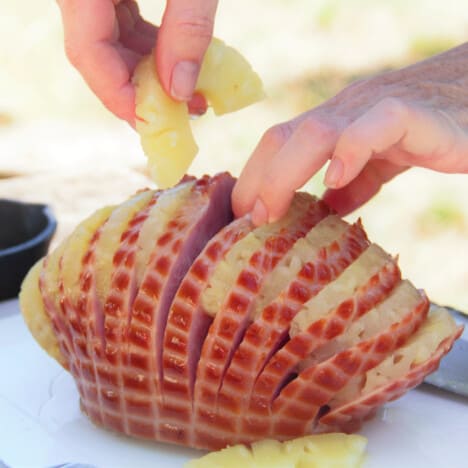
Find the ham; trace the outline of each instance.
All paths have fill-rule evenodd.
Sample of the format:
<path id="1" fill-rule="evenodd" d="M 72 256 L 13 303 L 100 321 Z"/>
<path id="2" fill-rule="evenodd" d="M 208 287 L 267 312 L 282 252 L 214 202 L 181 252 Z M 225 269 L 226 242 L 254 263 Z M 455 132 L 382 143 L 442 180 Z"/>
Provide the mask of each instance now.
<path id="1" fill-rule="evenodd" d="M 185 177 L 177 186 L 163 191 L 143 190 L 121 205 L 101 209 L 79 225 L 66 241 L 33 269 L 24 282 L 20 298 L 24 317 L 35 339 L 74 376 L 82 409 L 95 424 L 129 436 L 207 449 L 217 449 L 241 442 L 249 443 L 267 437 L 282 440 L 310 433 L 355 430 L 381 406 L 419 384 L 427 373 L 434 371 L 461 331 L 444 309 L 430 311 L 427 296 L 402 277 L 396 260 L 368 240 L 360 221 L 351 225 L 334 215 L 322 201 L 305 193 L 296 194 L 287 216 L 275 223 L 255 228 L 248 216 L 233 221 L 230 200 L 234 179 L 226 173 L 211 177 Z"/>

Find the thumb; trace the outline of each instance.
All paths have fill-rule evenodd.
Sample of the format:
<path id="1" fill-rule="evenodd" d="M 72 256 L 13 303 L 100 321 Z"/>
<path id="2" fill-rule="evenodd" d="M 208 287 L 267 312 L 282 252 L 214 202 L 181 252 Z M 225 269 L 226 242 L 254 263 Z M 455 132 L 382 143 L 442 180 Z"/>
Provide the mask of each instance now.
<path id="1" fill-rule="evenodd" d="M 215 16 L 218 0 L 168 0 L 159 32 L 155 51 L 158 74 L 162 85 L 167 94 L 179 101 L 189 101 L 192 97 L 196 84 L 203 57 L 212 37 Z"/>

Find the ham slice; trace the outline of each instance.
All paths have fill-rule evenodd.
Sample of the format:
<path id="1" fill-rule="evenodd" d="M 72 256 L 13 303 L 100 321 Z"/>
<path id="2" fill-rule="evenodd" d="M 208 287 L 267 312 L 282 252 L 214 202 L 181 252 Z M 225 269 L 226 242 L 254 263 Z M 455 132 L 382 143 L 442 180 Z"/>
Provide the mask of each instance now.
<path id="1" fill-rule="evenodd" d="M 428 299 L 407 280 L 402 280 L 396 259 L 368 240 L 360 222 L 350 225 L 332 213 L 323 202 L 305 193 L 296 194 L 290 211 L 281 221 L 255 228 L 248 216 L 233 221 L 230 200 L 234 179 L 228 174 L 183 179 L 177 186 L 163 191 L 143 190 L 119 206 L 102 208 L 80 224 L 65 242 L 31 270 L 22 287 L 20 302 L 28 326 L 41 345 L 75 377 L 83 411 L 98 425 L 134 437 L 215 450 L 239 442 L 249 443 L 265 437 L 282 440 L 313 432 L 352 431 L 380 407 L 416 385 L 439 364 L 461 332 L 445 309 L 428 311 Z"/>

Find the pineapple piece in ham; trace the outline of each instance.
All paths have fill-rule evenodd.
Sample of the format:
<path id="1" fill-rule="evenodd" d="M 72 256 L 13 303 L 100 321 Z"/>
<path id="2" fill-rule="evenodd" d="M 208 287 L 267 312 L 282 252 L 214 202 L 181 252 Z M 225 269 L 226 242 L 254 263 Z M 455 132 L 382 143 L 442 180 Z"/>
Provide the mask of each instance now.
<path id="1" fill-rule="evenodd" d="M 251 447 L 243 445 L 238 445 L 208 454 L 199 459 L 185 463 L 184 468 L 237 468 L 241 466 L 247 468 L 360 468 L 364 460 L 365 450 L 368 440 L 363 436 L 338 433 L 331 433 L 298 438 L 282 443 L 275 440 L 263 440 L 253 443 Z"/>
<path id="2" fill-rule="evenodd" d="M 50 356 L 56 360 L 63 366 L 67 366 L 66 360 L 63 354 L 60 350 L 60 346 L 56 335 L 47 314 L 41 295 L 41 291 L 39 287 L 39 280 L 43 266 L 43 259 L 41 259 L 31 268 L 23 282 L 19 297 L 20 306 L 27 325 L 32 335 L 39 344 Z"/>
<path id="3" fill-rule="evenodd" d="M 386 253 L 378 246 L 373 244 L 346 269 L 336 282 L 330 283 L 329 287 L 325 288 L 309 301 L 304 306 L 293 319 L 291 326 L 290 335 L 293 337 L 301 331 L 306 329 L 309 325 L 323 317 L 345 300 L 353 296 L 360 285 L 366 282 L 377 273 L 382 266 L 390 261 L 390 256 Z"/>
<path id="4" fill-rule="evenodd" d="M 207 314 L 215 315 L 221 308 L 230 289 L 245 267 L 251 260 L 253 255 L 258 251 L 262 256 L 256 261 L 264 263 L 270 261 L 270 265 L 265 265 L 265 271 L 274 271 L 277 266 L 272 264 L 273 260 L 268 257 L 268 253 L 262 251 L 266 243 L 270 242 L 269 251 L 275 253 L 275 241 L 278 245 L 277 249 L 284 248 L 287 241 L 281 238 L 283 232 L 285 237 L 291 237 L 294 228 L 304 221 L 308 211 L 317 208 L 309 218 L 314 220 L 312 226 L 326 216 L 328 210 L 317 204 L 317 200 L 309 195 L 302 192 L 294 198 L 290 209 L 285 217 L 275 223 L 258 227 L 233 246 L 227 253 L 225 257 L 216 267 L 211 276 L 209 287 L 204 292 L 202 296 L 202 304 Z M 267 282 L 262 282 L 259 289 L 256 293 L 256 301 L 262 301 L 262 297 L 270 287 Z M 288 254 L 287 250 L 275 261 L 280 261 Z M 306 230 L 300 235 L 296 238 L 301 238 L 308 231 Z M 289 247 L 293 246 L 293 241 L 289 240 Z M 254 314 L 255 307 L 251 313 Z M 291 232 L 287 233 L 289 228 Z"/>
<path id="5" fill-rule="evenodd" d="M 457 326 L 447 310 L 440 307 L 433 307 L 430 311 L 427 319 L 416 333 L 410 338 L 406 344 L 394 352 L 381 363 L 361 376 L 357 377 L 339 392 L 335 396 L 329 404 L 330 408 L 336 407 L 359 396 L 371 393 L 375 389 L 403 376 L 412 368 L 425 361 L 432 355 L 443 340 L 455 333 Z M 353 393 L 348 386 L 354 389 Z"/>
<path id="6" fill-rule="evenodd" d="M 189 123 L 189 111 L 186 103 L 173 101 L 163 90 L 157 75 L 154 57 L 151 55 L 144 58 L 136 68 L 133 79 L 136 89 L 136 128 L 140 136 L 143 149 L 148 158 L 148 166 L 151 177 L 161 189 L 176 184 L 186 172 L 198 151 Z M 263 98 L 264 94 L 261 81 L 250 65 L 241 54 L 218 39 L 213 39 L 205 54 L 196 88 L 196 92 L 204 96 L 217 115 L 238 110 Z"/>
<path id="7" fill-rule="evenodd" d="M 148 264 L 157 239 L 158 239 L 167 231 L 169 222 L 173 219 L 176 213 L 187 200 L 194 183 L 194 181 L 187 181 L 164 191 L 158 198 L 156 203 L 151 207 L 146 219 L 141 228 L 138 234 L 138 238 L 136 242 L 136 253 L 135 266 L 136 282 L 138 286 L 141 282 L 142 276 Z"/>
<path id="8" fill-rule="evenodd" d="M 323 248 L 333 243 L 343 235 L 348 227 L 348 224 L 335 215 L 330 215 L 323 219 L 311 230 L 304 237 L 299 239 L 294 245 L 280 261 L 272 272 L 269 280 L 259 292 L 259 297 L 255 308 L 254 317 L 259 317 L 265 307 L 275 300 L 283 289 L 290 283 L 291 279 L 296 277 L 306 263 L 311 262 L 318 258 Z"/>
<path id="9" fill-rule="evenodd" d="M 63 253 L 60 260 L 62 265 L 62 277 L 64 292 L 69 297 L 71 302 L 76 302 L 79 292 L 78 286 L 83 266 L 83 262 L 90 243 L 98 230 L 107 220 L 115 208 L 115 206 L 108 206 L 96 211 L 76 228 L 68 239 L 65 241 Z M 59 283 L 52 279 L 49 283 L 56 284 Z"/>
<path id="10" fill-rule="evenodd" d="M 397 285 L 384 300 L 359 318 L 351 323 L 340 333 L 335 332 L 336 336 L 329 336 L 329 339 L 310 354 L 307 359 L 303 360 L 300 367 L 304 368 L 314 363 L 321 362 L 329 358 L 346 349 L 350 348 L 360 342 L 368 339 L 403 319 L 413 308 L 417 307 L 421 300 L 421 295 L 408 280 L 404 280 Z"/>
<path id="11" fill-rule="evenodd" d="M 121 243 L 121 237 L 133 216 L 147 205 L 150 201 L 153 194 L 150 190 L 146 190 L 137 194 L 114 209 L 108 218 L 100 233 L 94 254 L 95 258 L 94 266 L 96 273 L 94 277 L 96 282 L 96 290 L 99 302 L 103 304 L 109 292 L 113 270 L 113 260 L 114 254 Z"/>

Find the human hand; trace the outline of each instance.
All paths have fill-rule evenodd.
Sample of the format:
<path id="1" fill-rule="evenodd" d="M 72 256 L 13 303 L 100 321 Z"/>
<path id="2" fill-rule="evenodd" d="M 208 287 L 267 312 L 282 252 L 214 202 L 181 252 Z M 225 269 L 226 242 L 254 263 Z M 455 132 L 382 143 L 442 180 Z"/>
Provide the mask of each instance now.
<path id="1" fill-rule="evenodd" d="M 203 113 L 206 109 L 206 104 L 202 98 L 193 94 L 201 62 L 211 39 L 217 4 L 217 0 L 168 0 L 160 29 L 142 19 L 136 1 L 128 0 L 57 0 L 61 10 L 64 27 L 65 49 L 70 62 L 76 67 L 92 90 L 108 109 L 116 115 L 134 125 L 135 92 L 131 80 L 133 72 L 140 59 L 154 48 L 158 74 L 164 90 L 174 99 L 188 102 L 191 113 Z"/>
<path id="2" fill-rule="evenodd" d="M 377 193 L 384 183 L 411 166 L 418 166 L 448 173 L 468 173 L 468 43 L 455 49 L 404 69 L 388 73 L 353 84 L 328 101 L 288 122 L 270 128 L 264 135 L 244 169 L 233 191 L 233 210 L 238 217 L 251 211 L 253 222 L 257 225 L 277 220 L 287 211 L 295 191 L 305 183 L 331 158 L 324 181 L 328 188 L 324 196 L 325 201 L 341 215 L 347 214 L 364 203 Z"/>

